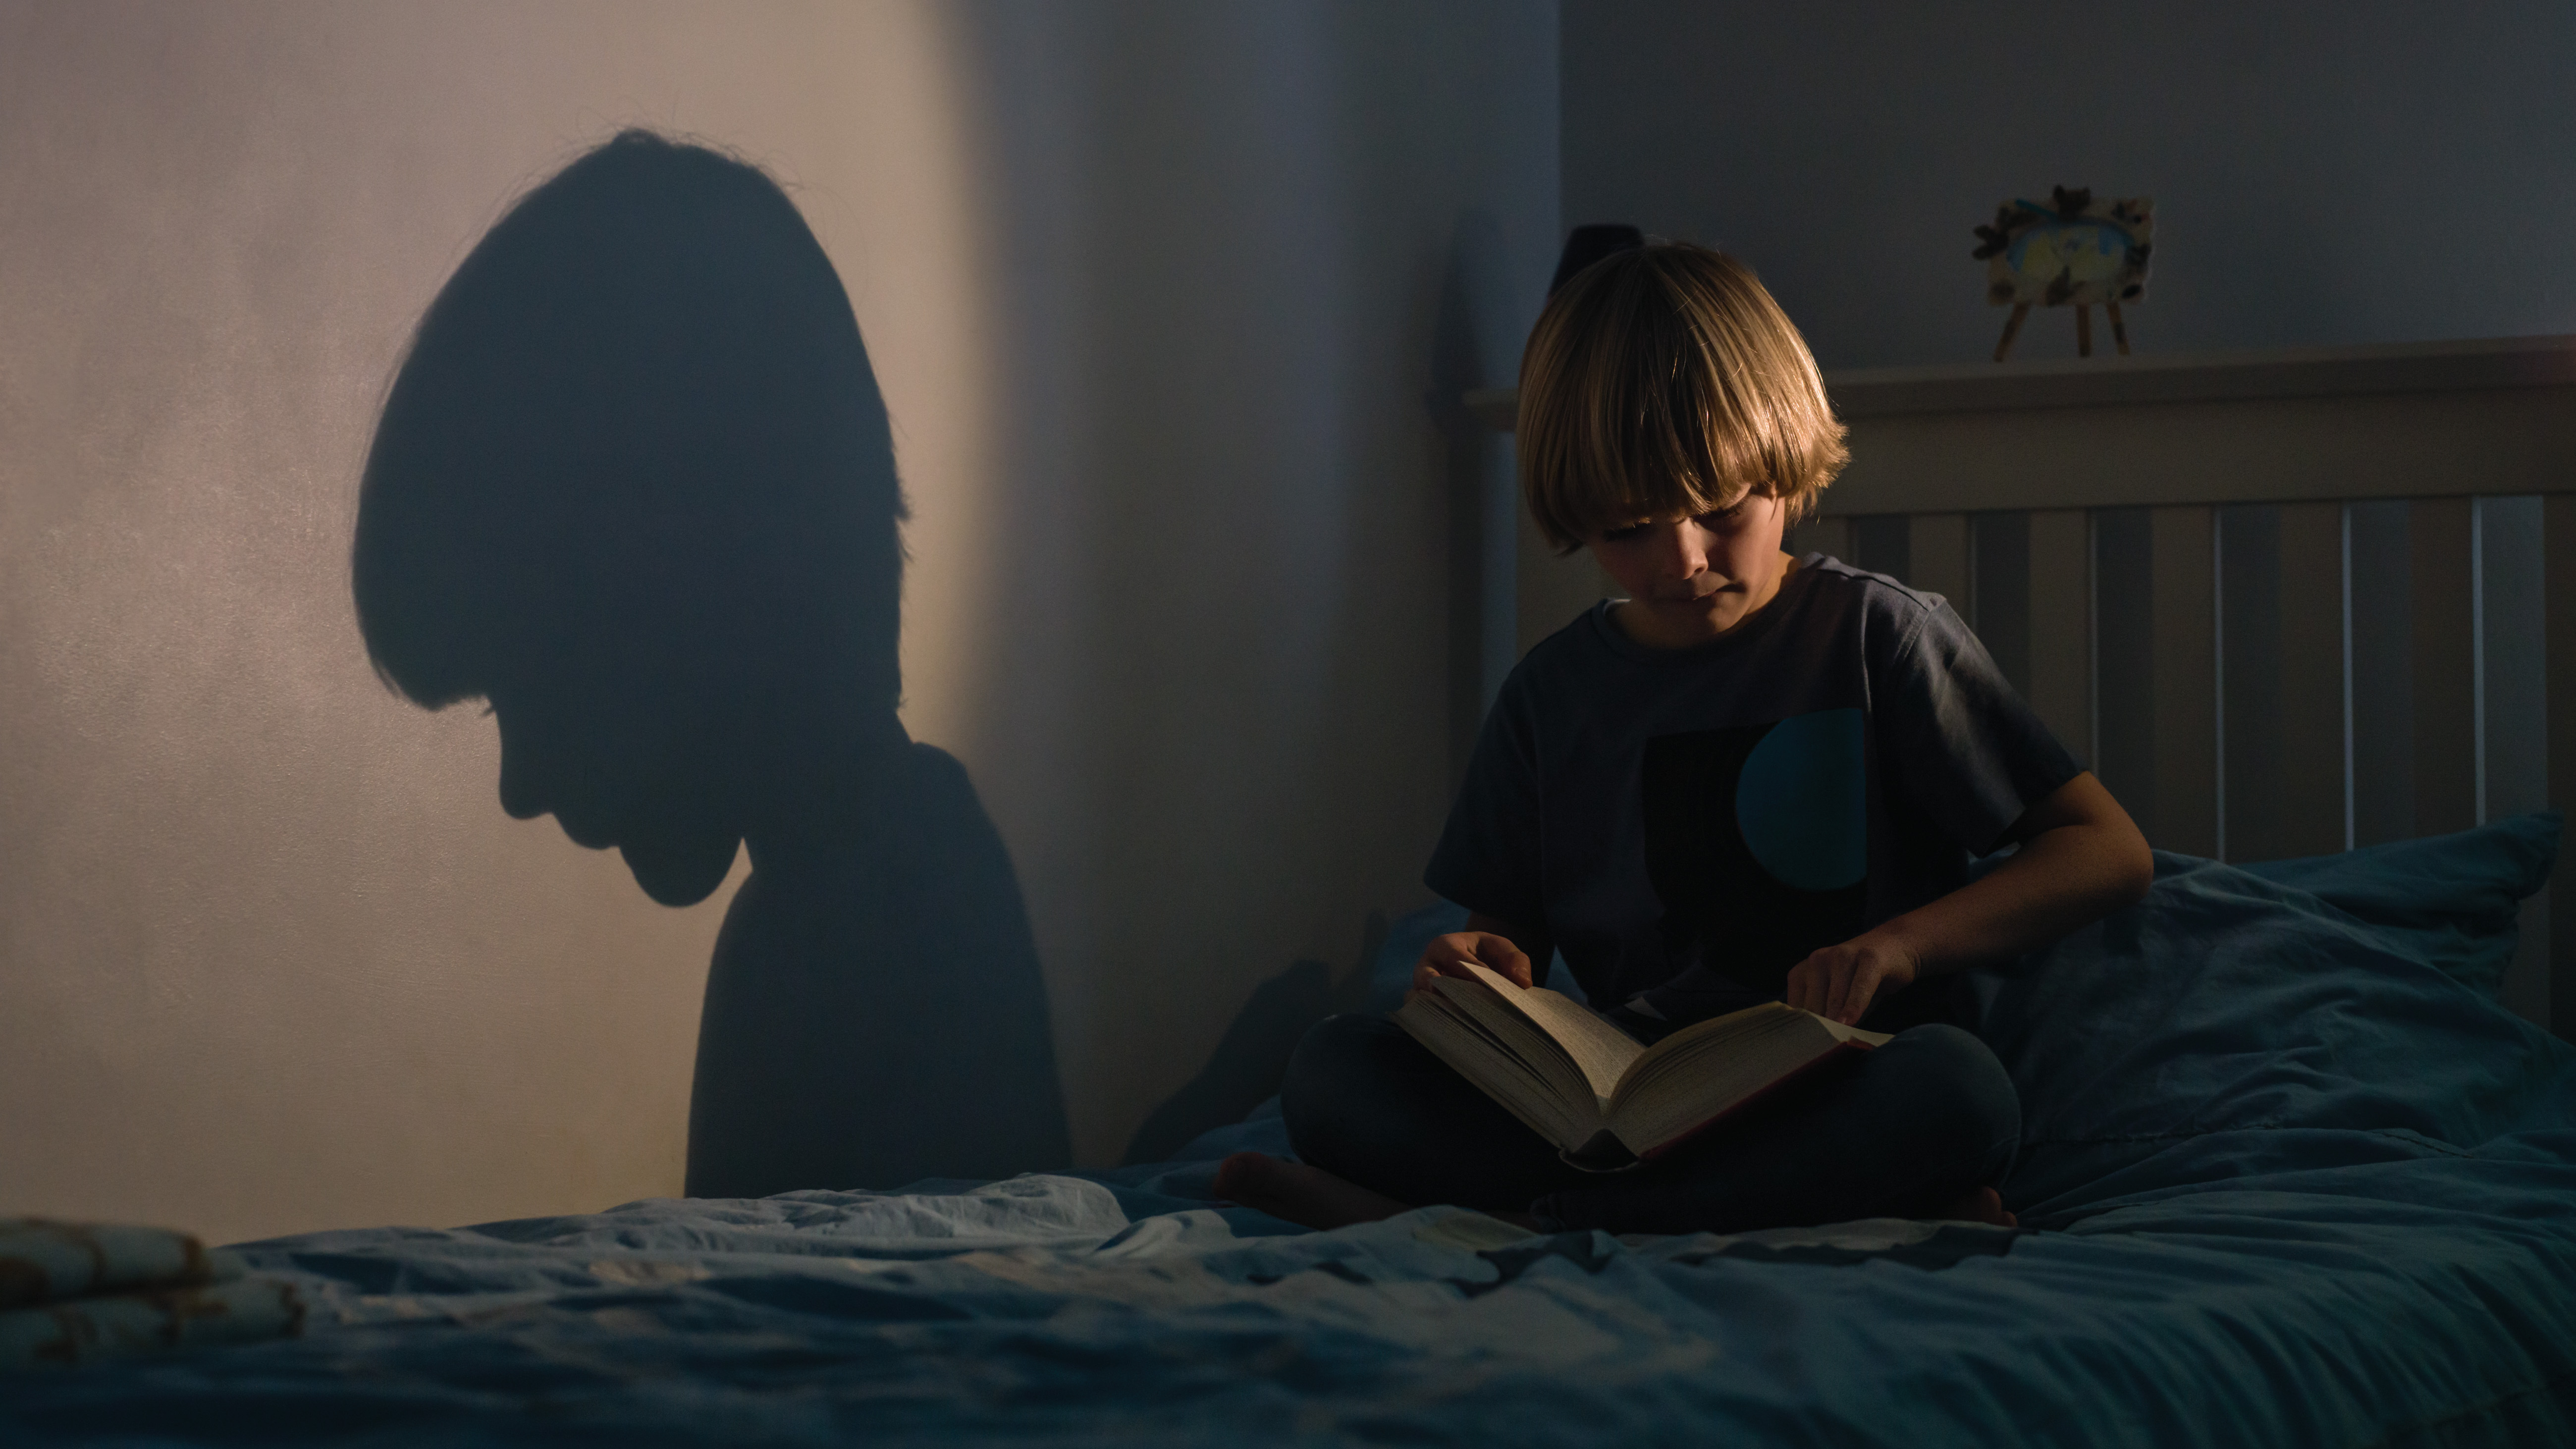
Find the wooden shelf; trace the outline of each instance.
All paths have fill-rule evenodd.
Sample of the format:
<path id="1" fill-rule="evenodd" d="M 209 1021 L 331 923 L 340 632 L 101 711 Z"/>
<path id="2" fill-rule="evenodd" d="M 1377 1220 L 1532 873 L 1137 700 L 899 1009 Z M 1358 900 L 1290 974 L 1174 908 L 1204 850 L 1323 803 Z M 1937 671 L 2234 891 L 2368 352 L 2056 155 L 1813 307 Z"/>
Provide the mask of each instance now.
<path id="1" fill-rule="evenodd" d="M 2538 336 L 2409 344 L 2197 353 L 1833 371 L 1825 379 L 1838 413 L 1846 419 L 1907 414 L 2279 398 L 2466 391 L 2576 385 L 2576 336 Z"/>
<path id="2" fill-rule="evenodd" d="M 1906 415 L 2283 398 L 2413 394 L 2576 386 L 2576 336 L 2534 336 L 2385 345 L 2171 354 L 1994 364 L 1988 363 L 1828 371 L 1824 379 L 1839 415 L 1848 420 Z M 1512 430 L 1518 389 L 1489 389 L 1466 392 L 1464 406 L 1500 431 Z"/>

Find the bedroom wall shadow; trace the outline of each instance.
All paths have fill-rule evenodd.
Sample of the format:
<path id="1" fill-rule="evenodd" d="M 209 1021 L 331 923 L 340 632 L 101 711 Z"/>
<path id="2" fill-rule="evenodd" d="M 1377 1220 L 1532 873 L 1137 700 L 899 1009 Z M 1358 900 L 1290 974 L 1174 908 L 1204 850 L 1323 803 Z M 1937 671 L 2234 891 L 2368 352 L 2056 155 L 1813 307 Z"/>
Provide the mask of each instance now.
<path id="1" fill-rule="evenodd" d="M 764 173 L 724 155 L 633 131 L 587 154 L 517 203 L 463 262 L 429 309 L 385 405 L 363 483 L 352 564 L 360 620 L 380 674 L 423 706 L 488 698 L 502 735 L 501 804 L 519 819 L 550 813 L 577 844 L 618 848 L 648 896 L 675 907 L 706 899 L 747 842 L 753 871 L 730 905 L 707 981 L 690 1115 L 687 1192 L 741 1197 L 802 1188 L 890 1187 L 927 1176 L 994 1177 L 1069 1161 L 1067 1132 L 1034 942 L 1009 854 L 957 760 L 908 736 L 897 719 L 902 502 L 884 404 L 842 282 L 791 201 Z"/>

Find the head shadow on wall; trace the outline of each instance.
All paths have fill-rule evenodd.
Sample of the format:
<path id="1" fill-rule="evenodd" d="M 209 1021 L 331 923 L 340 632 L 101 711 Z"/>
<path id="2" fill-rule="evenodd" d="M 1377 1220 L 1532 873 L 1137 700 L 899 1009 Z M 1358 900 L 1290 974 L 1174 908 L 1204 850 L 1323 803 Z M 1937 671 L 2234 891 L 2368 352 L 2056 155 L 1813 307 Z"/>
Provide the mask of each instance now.
<path id="1" fill-rule="evenodd" d="M 1009 855 L 957 761 L 907 737 L 897 717 L 903 504 L 883 401 L 840 278 L 789 198 L 760 170 L 710 150 L 631 131 L 588 153 L 520 200 L 472 251 L 429 308 L 387 399 L 364 474 L 352 566 L 359 621 L 380 675 L 421 706 L 488 700 L 502 735 L 501 805 L 518 819 L 551 813 L 576 843 L 618 849 L 646 894 L 673 907 L 706 899 L 747 842 L 753 869 L 725 918 L 710 972 L 692 1096 L 686 1189 L 694 1196 L 748 1196 L 802 1188 L 888 1187 L 926 1176 L 994 1176 L 1064 1164 L 1070 1153 L 1037 955 Z"/>

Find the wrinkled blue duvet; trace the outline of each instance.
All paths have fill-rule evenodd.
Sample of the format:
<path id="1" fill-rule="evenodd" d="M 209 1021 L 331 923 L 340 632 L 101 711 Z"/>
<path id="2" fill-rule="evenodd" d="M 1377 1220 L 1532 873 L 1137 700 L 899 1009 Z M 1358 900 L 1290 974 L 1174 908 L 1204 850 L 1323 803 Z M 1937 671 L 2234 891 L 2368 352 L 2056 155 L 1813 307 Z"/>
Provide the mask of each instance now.
<path id="1" fill-rule="evenodd" d="M 1206 1199 L 1212 1155 L 1244 1145 L 1279 1147 L 1274 1118 L 1211 1135 L 1182 1163 L 1104 1173 L 748 1200 L 646 1201 L 599 1214 L 441 1231 L 402 1228 L 317 1234 L 249 1247 L 256 1265 L 296 1276 L 316 1305 L 304 1340 L 0 1381 L 0 1439 L 197 1442 L 827 1443 L 1416 1441 L 2218 1446 L 2548 1444 L 2576 1439 L 2576 1053 L 2494 1004 L 2516 901 L 2546 875 L 2557 823 L 2541 817 L 2431 842 L 2247 870 L 2164 856 L 2150 901 L 1974 986 L 1976 1023 L 2017 1074 L 2028 1139 L 2006 1192 L 2026 1231 L 1883 1222 L 1732 1237 L 1529 1236 L 1483 1216 L 1435 1206 L 1371 1226 L 1318 1235 Z"/>

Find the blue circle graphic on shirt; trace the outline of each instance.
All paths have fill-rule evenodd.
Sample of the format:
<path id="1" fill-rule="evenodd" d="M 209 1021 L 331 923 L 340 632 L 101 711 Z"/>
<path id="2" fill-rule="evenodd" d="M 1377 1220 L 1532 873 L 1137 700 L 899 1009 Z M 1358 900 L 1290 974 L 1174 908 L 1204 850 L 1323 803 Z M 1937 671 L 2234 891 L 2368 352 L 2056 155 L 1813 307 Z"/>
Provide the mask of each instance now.
<path id="1" fill-rule="evenodd" d="M 1807 714 L 1780 721 L 1757 743 L 1741 767 L 1735 796 L 1737 825 L 1754 860 L 1781 883 L 1810 892 L 1848 888 L 1866 876 L 1865 723 L 1861 709 L 1845 708 Z"/>

